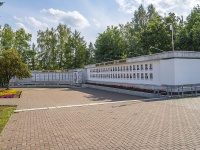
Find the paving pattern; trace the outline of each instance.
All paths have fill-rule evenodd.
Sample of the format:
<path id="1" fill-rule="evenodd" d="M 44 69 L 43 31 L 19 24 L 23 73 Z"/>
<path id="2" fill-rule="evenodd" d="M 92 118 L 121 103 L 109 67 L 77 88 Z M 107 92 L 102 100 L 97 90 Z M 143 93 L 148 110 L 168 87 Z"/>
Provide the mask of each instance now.
<path id="1" fill-rule="evenodd" d="M 0 149 L 7 150 L 13 149 L 26 150 L 30 149 L 41 150 L 46 149 L 65 150 L 110 150 L 125 150 L 142 149 L 146 150 L 165 149 L 186 149 L 200 149 L 200 98 L 188 98 L 146 102 L 140 101 L 130 101 L 136 99 L 142 99 L 138 97 L 84 88 L 80 88 L 78 89 L 24 89 L 22 99 L 17 103 L 15 99 L 11 100 L 18 105 L 17 109 L 48 106 L 59 105 L 66 105 L 92 103 L 111 101 L 131 100 L 123 103 L 109 103 L 102 105 L 89 106 L 65 108 L 44 110 L 28 111 L 13 114 L 0 136 Z M 5 102 L 0 99 L 0 104 L 4 104 Z M 26 99 L 27 96 L 27 102 L 23 103 Z M 30 98 L 36 96 L 36 99 Z M 65 97 L 62 95 L 68 95 Z"/>

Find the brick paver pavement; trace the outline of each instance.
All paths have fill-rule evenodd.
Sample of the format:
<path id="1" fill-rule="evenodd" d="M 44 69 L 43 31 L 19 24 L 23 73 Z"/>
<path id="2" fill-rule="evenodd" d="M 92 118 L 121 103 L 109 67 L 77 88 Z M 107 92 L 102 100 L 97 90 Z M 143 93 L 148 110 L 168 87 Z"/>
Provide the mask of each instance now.
<path id="1" fill-rule="evenodd" d="M 0 99 L 0 105 L 8 105 L 6 104 L 13 105 L 18 105 L 17 109 L 25 109 L 34 108 L 49 107 L 58 106 L 69 105 L 84 104 L 104 102 L 120 101 L 138 99 L 136 100 L 141 99 L 141 97 L 128 95 L 124 94 L 114 93 L 110 92 L 87 88 L 74 87 L 70 88 L 36 88 L 18 89 L 24 92 L 22 92 L 22 97 L 19 99 Z"/>
<path id="2" fill-rule="evenodd" d="M 1 134 L 0 141 L 0 147 L 3 149 L 17 149 L 21 150 L 26 149 L 56 149 L 76 149 L 82 149 L 86 150 L 91 149 L 112 149 L 121 150 L 128 149 L 128 150 L 139 149 L 200 149 L 200 98 L 187 98 L 183 99 L 179 99 L 147 102 L 137 101 L 130 101 L 123 103 L 117 103 L 101 105 L 78 107 L 30 111 L 16 113 L 12 115 L 8 123 Z M 120 97 L 121 94 L 107 92 L 90 89 L 79 88 L 73 91 L 69 90 L 65 90 L 66 95 L 72 100 L 75 99 L 75 103 L 69 102 L 69 104 L 72 104 L 85 103 L 81 100 L 85 99 L 86 103 L 101 101 L 129 100 L 132 98 L 127 95 L 123 95 L 124 98 Z M 42 103 L 42 98 L 40 101 L 41 105 L 32 102 L 28 99 L 32 106 L 46 106 L 47 102 Z M 54 94 L 54 91 L 59 92 L 60 89 L 47 90 Z M 34 96 L 32 92 L 27 89 L 27 96 L 30 95 Z M 23 107 L 29 108 L 28 103 L 23 105 Z M 78 100 L 77 95 L 84 98 Z M 48 105 L 53 105 L 53 101 L 49 100 L 50 104 Z M 35 92 L 39 98 L 39 92 Z M 60 104 L 68 104 L 60 101 Z M 18 107 L 22 108 L 21 104 L 20 102 Z M 38 89 L 38 91 L 43 90 L 47 89 Z"/>

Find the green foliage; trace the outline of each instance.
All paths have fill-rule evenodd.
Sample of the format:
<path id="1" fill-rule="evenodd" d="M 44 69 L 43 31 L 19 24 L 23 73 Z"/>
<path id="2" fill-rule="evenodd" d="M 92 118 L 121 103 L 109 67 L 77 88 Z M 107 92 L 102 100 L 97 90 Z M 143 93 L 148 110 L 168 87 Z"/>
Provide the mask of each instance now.
<path id="1" fill-rule="evenodd" d="M 128 22 L 124 25 L 121 24 L 117 27 L 107 27 L 106 31 L 98 35 L 95 45 L 96 50 L 95 52 L 96 62 L 106 61 L 110 61 L 109 60 L 129 57 L 150 54 L 161 52 L 160 50 L 167 51 L 172 51 L 172 32 L 168 24 L 172 24 L 173 28 L 173 35 L 175 50 L 185 50 L 200 51 L 200 9 L 199 5 L 192 10 L 191 14 L 187 17 L 187 21 L 183 22 L 183 17 L 176 16 L 175 14 L 171 12 L 163 17 L 158 13 L 152 4 L 147 7 L 147 11 L 142 5 L 135 11 L 131 22 Z M 121 56 L 118 58 L 114 57 L 116 56 Z"/>
<path id="2" fill-rule="evenodd" d="M 125 56 L 127 47 L 127 43 L 123 37 L 121 32 L 119 28 L 115 26 L 116 27 L 112 26 L 111 27 L 107 27 L 106 31 L 99 35 L 96 41 L 95 46 L 96 48 L 95 53 L 95 57 L 97 62 L 100 61 L 106 61 L 113 60 L 117 59 L 122 58 Z"/>
<path id="3" fill-rule="evenodd" d="M 16 31 L 13 31 L 11 27 L 7 24 L 6 23 L 2 29 L 1 28 L 0 35 L 0 50 L 5 49 L 3 50 L 16 49 L 17 51 L 22 57 L 23 62 L 28 63 L 30 56 L 30 46 L 29 42 L 31 41 L 31 37 L 32 35 L 25 32 L 24 28 L 23 30 L 22 28 Z"/>
<path id="4" fill-rule="evenodd" d="M 7 89 L 9 89 L 9 82 L 12 77 L 16 77 L 20 79 L 24 78 L 28 78 L 31 77 L 30 71 L 29 70 L 26 64 L 23 63 L 19 54 L 16 50 L 12 49 L 13 50 L 2 50 L 0 56 L 1 56 L 0 59 L 0 80 L 5 86 L 6 84 Z"/>
<path id="5" fill-rule="evenodd" d="M 66 69 L 79 68 L 83 68 L 86 63 L 87 65 L 88 57 L 87 59 L 88 50 L 86 46 L 86 43 L 83 37 L 81 37 L 80 32 L 76 31 L 72 32 L 70 28 L 69 28 L 65 25 L 59 24 L 56 29 L 52 28 L 51 30 L 47 29 L 46 31 L 39 31 L 38 34 L 38 39 L 37 39 L 39 51 L 38 55 L 40 68 L 45 69 Z"/>

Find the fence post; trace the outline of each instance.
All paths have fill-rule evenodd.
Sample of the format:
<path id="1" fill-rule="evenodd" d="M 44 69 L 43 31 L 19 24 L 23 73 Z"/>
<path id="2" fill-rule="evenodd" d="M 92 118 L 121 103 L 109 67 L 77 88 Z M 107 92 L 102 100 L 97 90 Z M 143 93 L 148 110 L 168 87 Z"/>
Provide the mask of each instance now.
<path id="1" fill-rule="evenodd" d="M 195 96 L 197 96 L 197 88 L 195 84 Z"/>
<path id="2" fill-rule="evenodd" d="M 182 87 L 182 98 L 184 95 L 183 88 L 183 84 Z"/>

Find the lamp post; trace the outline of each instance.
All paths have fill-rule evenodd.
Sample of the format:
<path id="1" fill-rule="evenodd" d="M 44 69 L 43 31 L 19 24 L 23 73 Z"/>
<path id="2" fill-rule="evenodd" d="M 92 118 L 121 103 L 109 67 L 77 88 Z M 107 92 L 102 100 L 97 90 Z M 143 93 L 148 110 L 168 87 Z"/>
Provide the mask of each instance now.
<path id="1" fill-rule="evenodd" d="M 172 31 L 172 49 L 174 52 L 174 43 L 173 36 L 174 32 L 173 34 L 174 30 L 173 32 L 173 27 L 171 23 L 166 24 L 170 26 L 170 30 Z"/>

